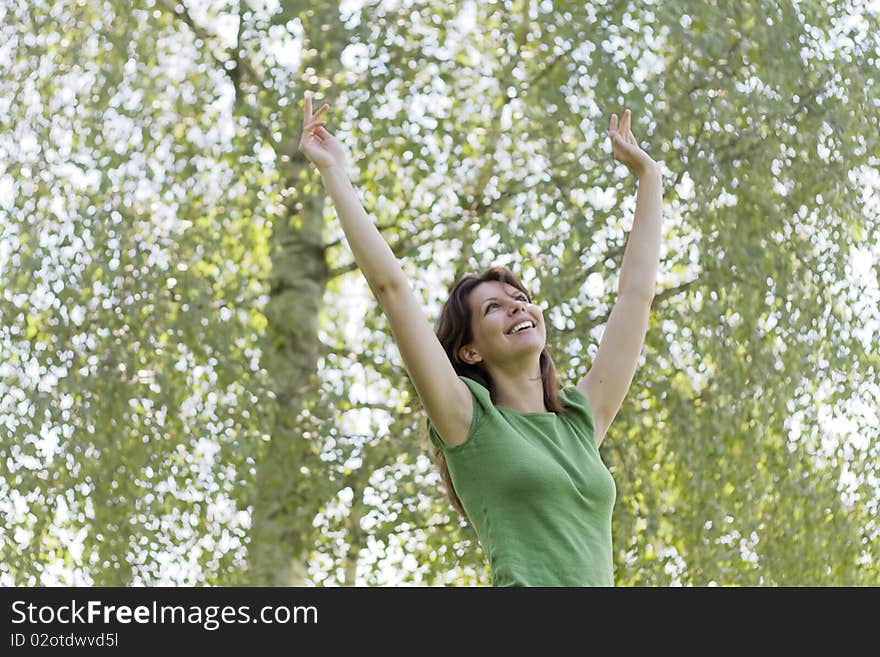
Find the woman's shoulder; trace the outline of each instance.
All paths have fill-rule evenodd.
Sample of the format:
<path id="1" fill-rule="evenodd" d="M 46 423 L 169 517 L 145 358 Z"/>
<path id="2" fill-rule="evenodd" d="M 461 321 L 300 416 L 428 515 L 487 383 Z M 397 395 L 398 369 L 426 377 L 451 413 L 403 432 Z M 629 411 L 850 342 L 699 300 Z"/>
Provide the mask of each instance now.
<path id="1" fill-rule="evenodd" d="M 486 386 L 472 378 L 463 375 L 459 375 L 459 379 L 465 383 L 471 391 L 473 395 L 483 398 L 491 400 L 491 396 L 490 392 Z"/>
<path id="2" fill-rule="evenodd" d="M 429 417 L 427 423 L 430 438 L 433 444 L 445 452 L 456 451 L 467 445 L 473 445 L 473 435 L 478 433 L 484 424 L 485 418 L 495 410 L 489 390 L 479 382 L 469 377 L 459 375 L 458 377 L 466 386 L 470 393 L 472 401 L 472 412 L 469 419 L 468 425 L 459 432 L 463 436 L 448 443 L 440 438 L 436 428 Z"/>
<path id="3" fill-rule="evenodd" d="M 569 414 L 576 417 L 589 426 L 590 431 L 594 431 L 594 415 L 588 399 L 585 396 L 577 387 L 572 385 L 562 387 L 559 393 L 561 401 Z"/>

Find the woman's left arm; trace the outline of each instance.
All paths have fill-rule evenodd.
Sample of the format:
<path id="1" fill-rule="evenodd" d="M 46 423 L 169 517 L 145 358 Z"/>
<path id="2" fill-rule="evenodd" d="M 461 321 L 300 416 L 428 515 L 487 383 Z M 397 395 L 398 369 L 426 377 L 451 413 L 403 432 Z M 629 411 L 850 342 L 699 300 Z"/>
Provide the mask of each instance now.
<path id="1" fill-rule="evenodd" d="M 587 374 L 576 386 L 587 399 L 594 414 L 596 445 L 601 444 L 607 430 L 620 408 L 634 376 L 648 327 L 648 318 L 654 295 L 660 255 L 662 187 L 659 165 L 639 147 L 630 129 L 631 112 L 626 109 L 618 129 L 617 116 L 612 115 L 609 131 L 614 158 L 627 166 L 638 177 L 638 187 L 633 224 L 625 250 L 618 282 L 618 298 L 610 315 L 591 368 Z"/>

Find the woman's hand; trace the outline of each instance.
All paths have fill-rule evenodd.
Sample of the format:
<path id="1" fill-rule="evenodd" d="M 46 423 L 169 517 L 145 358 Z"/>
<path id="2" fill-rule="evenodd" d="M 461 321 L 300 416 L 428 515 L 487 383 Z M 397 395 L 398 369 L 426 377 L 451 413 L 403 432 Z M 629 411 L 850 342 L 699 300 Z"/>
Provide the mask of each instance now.
<path id="1" fill-rule="evenodd" d="M 303 130 L 299 145 L 299 149 L 322 173 L 329 169 L 338 168 L 344 171 L 346 164 L 346 156 L 342 144 L 330 133 L 325 128 L 327 121 L 319 118 L 330 106 L 325 103 L 313 116 L 311 93 L 306 91 Z"/>
<path id="2" fill-rule="evenodd" d="M 658 165 L 645 151 L 640 148 L 630 129 L 631 121 L 631 110 L 625 109 L 619 128 L 617 114 L 612 114 L 608 133 L 611 140 L 613 158 L 625 165 L 638 177 L 651 170 L 657 170 Z"/>

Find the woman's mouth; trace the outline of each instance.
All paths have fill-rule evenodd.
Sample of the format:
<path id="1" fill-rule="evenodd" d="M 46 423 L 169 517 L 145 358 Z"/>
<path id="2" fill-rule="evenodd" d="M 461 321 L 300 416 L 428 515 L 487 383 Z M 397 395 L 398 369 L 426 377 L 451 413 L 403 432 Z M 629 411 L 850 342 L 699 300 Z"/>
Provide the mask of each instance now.
<path id="1" fill-rule="evenodd" d="M 526 332 L 535 328 L 535 324 L 530 320 L 524 320 L 519 322 L 512 327 L 507 332 L 508 335 L 513 335 Z"/>

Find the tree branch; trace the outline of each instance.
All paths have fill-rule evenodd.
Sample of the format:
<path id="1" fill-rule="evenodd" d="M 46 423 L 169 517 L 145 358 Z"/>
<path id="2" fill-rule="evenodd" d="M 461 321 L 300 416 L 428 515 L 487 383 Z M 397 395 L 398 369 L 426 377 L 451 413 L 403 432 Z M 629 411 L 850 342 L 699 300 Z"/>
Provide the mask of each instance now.
<path id="1" fill-rule="evenodd" d="M 211 41 L 220 41 L 219 37 L 198 24 L 193 18 L 181 0 L 173 7 L 168 0 L 157 0 L 158 4 L 181 19 L 190 29 L 194 35 L 207 43 Z M 241 58 L 235 47 L 222 50 L 229 59 L 223 60 L 211 50 L 212 57 L 226 69 L 225 65 L 229 60 L 238 64 L 246 75 L 258 86 L 263 87 L 263 81 L 261 77 L 247 60 Z M 241 33 L 241 21 L 238 30 L 239 38 Z"/>
<path id="2" fill-rule="evenodd" d="M 421 247 L 433 242 L 438 238 L 431 238 L 424 241 L 415 242 L 407 238 L 401 238 L 393 244 L 388 244 L 397 259 L 400 260 L 408 256 Z M 328 281 L 347 273 L 355 270 L 359 267 L 355 261 L 350 262 L 330 270 L 328 276 Z"/>
<path id="3" fill-rule="evenodd" d="M 698 278 L 664 290 L 654 296 L 651 305 L 651 309 L 655 310 L 660 303 L 670 298 L 675 296 L 700 282 Z M 573 328 L 556 329 L 557 334 L 584 333 L 588 333 L 597 326 L 607 323 L 613 306 L 606 313 L 594 318 L 585 324 L 578 325 Z"/>
<path id="4" fill-rule="evenodd" d="M 545 77 L 550 73 L 550 72 L 565 56 L 570 55 L 575 46 L 570 47 L 572 48 L 565 49 L 559 53 L 545 66 L 525 84 L 526 88 L 532 88 Z"/>
<path id="5" fill-rule="evenodd" d="M 392 415 L 397 415 L 402 413 L 396 406 L 394 406 L 377 402 L 359 401 L 351 401 L 349 407 L 345 408 L 340 408 L 340 411 L 344 413 L 350 411 L 364 409 L 379 410 L 387 412 Z"/>
<path id="6" fill-rule="evenodd" d="M 219 37 L 198 24 L 193 18 L 181 0 L 172 6 L 169 0 L 157 0 L 158 5 L 181 20 L 191 31 L 198 38 L 205 42 L 207 52 L 229 78 L 235 92 L 236 104 L 239 108 L 254 124 L 263 138 L 268 142 L 274 144 L 271 131 L 253 111 L 253 110 L 242 101 L 240 88 L 241 74 L 245 73 L 258 88 L 265 89 L 264 82 L 261 77 L 247 60 L 241 57 L 236 47 L 222 49 L 223 56 L 217 53 L 209 44 L 213 42 L 221 41 Z M 240 18 L 237 35 L 240 40 L 242 22 Z M 233 66 L 229 67 L 230 62 Z"/>
<path id="7" fill-rule="evenodd" d="M 341 245 L 343 241 L 343 237 L 329 242 L 328 242 L 323 245 L 323 249 L 327 250 L 334 247 Z M 384 231 L 397 226 L 396 222 L 392 223 L 384 224 L 376 224 L 376 228 L 380 233 Z"/>
<path id="8" fill-rule="evenodd" d="M 328 281 L 336 278 L 350 272 L 358 269 L 358 265 L 354 260 L 344 265 L 330 269 L 328 273 Z"/>
<path id="9" fill-rule="evenodd" d="M 405 368 L 396 364 L 383 355 L 381 360 L 372 352 L 361 352 L 358 356 L 348 349 L 334 347 L 320 341 L 319 348 L 319 352 L 320 356 L 325 357 L 331 355 L 346 359 L 363 361 L 366 360 L 368 365 L 378 373 L 392 380 L 393 378 L 406 375 Z"/>
<path id="10" fill-rule="evenodd" d="M 651 307 L 654 308 L 654 306 L 694 286 L 701 281 L 700 277 L 695 279 L 690 280 L 673 287 L 667 288 L 660 292 L 654 295 Z"/>

